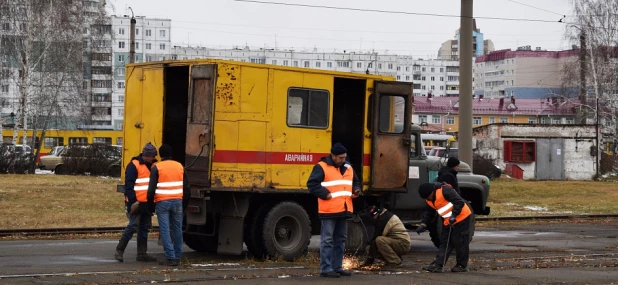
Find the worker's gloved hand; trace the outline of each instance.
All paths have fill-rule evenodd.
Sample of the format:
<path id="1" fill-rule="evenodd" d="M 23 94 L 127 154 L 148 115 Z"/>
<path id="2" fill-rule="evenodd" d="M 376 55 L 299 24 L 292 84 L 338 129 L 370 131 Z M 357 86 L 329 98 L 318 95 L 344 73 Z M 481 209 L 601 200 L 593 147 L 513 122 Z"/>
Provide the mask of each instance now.
<path id="1" fill-rule="evenodd" d="M 359 266 L 363 267 L 370 266 L 374 263 L 375 259 L 370 257 L 368 258 Z"/>
<path id="2" fill-rule="evenodd" d="M 416 231 L 418 235 L 419 235 L 426 230 L 426 226 L 423 224 L 422 224 L 416 228 Z"/>
<path id="3" fill-rule="evenodd" d="M 451 216 L 449 219 L 449 225 L 454 225 L 456 221 L 456 217 L 455 216 Z"/>

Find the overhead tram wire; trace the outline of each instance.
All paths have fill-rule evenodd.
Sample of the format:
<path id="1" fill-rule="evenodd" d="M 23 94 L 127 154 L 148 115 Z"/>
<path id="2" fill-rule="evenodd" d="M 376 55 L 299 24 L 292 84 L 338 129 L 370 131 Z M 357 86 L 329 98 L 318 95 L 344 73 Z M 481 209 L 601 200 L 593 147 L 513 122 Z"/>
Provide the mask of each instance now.
<path id="1" fill-rule="evenodd" d="M 512 0 L 506 0 L 510 2 L 511 2 L 525 6 L 539 10 L 554 14 L 560 16 L 566 17 L 566 15 L 565 15 L 548 10 L 541 8 L 537 7 L 527 4 Z"/>
<path id="2" fill-rule="evenodd" d="M 426 13 L 411 12 L 401 11 L 395 11 L 385 10 L 341 7 L 332 6 L 314 5 L 303 4 L 293 3 L 288 3 L 267 1 L 249 0 L 233 0 L 239 2 L 273 5 L 290 6 L 312 8 L 317 8 L 339 10 L 357 11 L 364 12 L 372 12 L 392 14 L 412 15 L 421 16 L 443 17 L 454 18 L 460 18 L 463 16 L 457 15 Z M 566 24 L 563 22 L 563 18 L 557 21 L 553 20 L 536 19 L 516 18 L 487 17 L 476 17 L 475 15 L 474 19 L 498 20 L 509 21 L 543 22 L 546 23 L 559 23 Z"/>

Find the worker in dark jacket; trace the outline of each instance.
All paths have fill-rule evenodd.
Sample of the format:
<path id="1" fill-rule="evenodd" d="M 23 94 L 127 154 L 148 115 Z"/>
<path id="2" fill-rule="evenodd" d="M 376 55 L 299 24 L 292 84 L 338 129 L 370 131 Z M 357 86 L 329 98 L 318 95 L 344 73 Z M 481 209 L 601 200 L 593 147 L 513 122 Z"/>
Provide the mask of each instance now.
<path id="1" fill-rule="evenodd" d="M 151 169 L 150 179 L 148 187 L 147 199 L 150 211 L 154 212 L 156 207 L 160 235 L 167 260 L 160 262 L 161 265 L 174 266 L 178 266 L 182 255 L 183 238 L 182 229 L 183 214 L 188 205 L 191 194 L 189 186 L 183 166 L 178 162 L 172 160 L 172 147 L 164 143 L 159 149 L 159 151 L 162 161 L 155 164 Z"/>
<path id="2" fill-rule="evenodd" d="M 377 206 L 369 206 L 366 211 L 371 218 L 371 221 L 375 227 L 373 237 L 369 242 L 369 246 L 367 247 L 368 257 L 361 267 L 373 265 L 376 257 L 386 262 L 386 266 L 400 266 L 402 262 L 402 256 L 409 251 L 411 244 L 411 239 L 404 225 L 398 216 L 386 209 L 382 209 Z"/>
<path id="3" fill-rule="evenodd" d="M 457 174 L 459 170 L 460 161 L 454 157 L 450 157 L 447 161 L 447 165 L 443 167 L 439 170 L 437 181 L 445 183 L 451 185 L 452 188 L 456 190 L 459 195 L 461 195 L 461 192 L 459 188 L 458 183 Z"/>
<path id="4" fill-rule="evenodd" d="M 318 200 L 318 210 L 321 223 L 320 256 L 320 277 L 326 277 L 337 278 L 341 276 L 351 276 L 351 272 L 344 270 L 342 266 L 347 235 L 347 219 L 352 217 L 353 210 L 352 199 L 359 196 L 361 187 L 360 181 L 350 164 L 346 163 L 347 149 L 337 142 L 332 148 L 329 156 L 321 158 L 320 162 L 314 166 L 313 170 L 307 182 L 307 186 L 311 194 L 315 195 Z"/>
<path id="5" fill-rule="evenodd" d="M 148 143 L 144 147 L 141 154 L 132 158 L 125 171 L 125 191 L 124 191 L 126 211 L 126 215 L 129 221 L 116 248 L 115 259 L 123 263 L 123 256 L 125 248 L 135 232 L 137 232 L 137 261 L 156 261 L 157 258 L 147 255 L 147 245 L 148 231 L 152 224 L 152 216 L 148 209 L 147 200 L 147 194 L 151 165 L 156 162 L 157 150 L 152 144 Z"/>
<path id="6" fill-rule="evenodd" d="M 457 193 L 453 188 L 440 182 L 435 183 L 424 183 L 420 185 L 418 191 L 421 198 L 425 199 L 428 206 L 426 210 L 421 225 L 415 230 L 418 234 L 422 233 L 433 219 L 437 212 L 443 219 L 442 229 L 440 239 L 440 246 L 435 260 L 425 270 L 432 272 L 442 272 L 444 266 L 453 248 L 456 250 L 456 257 L 457 263 L 455 267 L 451 268 L 452 272 L 468 272 L 469 246 L 470 239 L 469 234 L 470 217 L 473 213 L 465 201 Z"/>

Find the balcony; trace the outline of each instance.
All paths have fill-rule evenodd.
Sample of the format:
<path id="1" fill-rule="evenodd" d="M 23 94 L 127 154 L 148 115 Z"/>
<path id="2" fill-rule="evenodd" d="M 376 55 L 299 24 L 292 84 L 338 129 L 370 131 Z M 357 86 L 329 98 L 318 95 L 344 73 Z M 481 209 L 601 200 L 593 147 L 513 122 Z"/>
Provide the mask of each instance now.
<path id="1" fill-rule="evenodd" d="M 104 107 L 108 108 L 112 107 L 112 102 L 110 101 L 93 101 L 91 105 L 91 107 Z"/>
<path id="2" fill-rule="evenodd" d="M 457 90 L 446 90 L 446 94 L 450 96 L 457 95 L 459 95 L 459 92 L 461 91 Z"/>
<path id="3" fill-rule="evenodd" d="M 446 72 L 446 75 L 449 76 L 460 76 L 459 72 Z"/>
<path id="4" fill-rule="evenodd" d="M 413 74 L 416 75 L 421 75 L 421 71 L 415 71 L 417 70 L 413 71 Z"/>
<path id="5" fill-rule="evenodd" d="M 447 81 L 446 84 L 448 86 L 459 86 L 459 81 Z"/>
<path id="6" fill-rule="evenodd" d="M 95 121 L 111 121 L 112 117 L 111 115 L 92 115 L 92 120 Z"/>

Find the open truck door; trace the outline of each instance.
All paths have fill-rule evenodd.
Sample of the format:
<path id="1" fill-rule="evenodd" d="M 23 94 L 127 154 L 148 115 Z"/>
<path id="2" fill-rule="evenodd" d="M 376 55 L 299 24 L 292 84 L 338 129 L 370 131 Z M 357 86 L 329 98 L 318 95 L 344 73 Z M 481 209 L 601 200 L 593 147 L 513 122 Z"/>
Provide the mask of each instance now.
<path id="1" fill-rule="evenodd" d="M 407 192 L 407 187 L 411 141 L 411 121 L 413 97 L 412 83 L 398 82 L 375 81 L 372 108 L 373 117 L 372 126 L 371 179 L 371 191 L 386 192 Z"/>
<path id="2" fill-rule="evenodd" d="M 212 145 L 214 144 L 213 131 L 212 132 L 214 117 L 214 93 L 216 89 L 216 73 L 217 69 L 215 64 L 209 64 L 207 65 L 194 65 L 191 69 L 188 108 L 187 125 L 186 132 L 185 163 L 187 175 L 189 180 L 192 185 L 197 185 L 206 187 L 210 187 L 210 172 L 212 152 Z"/>

